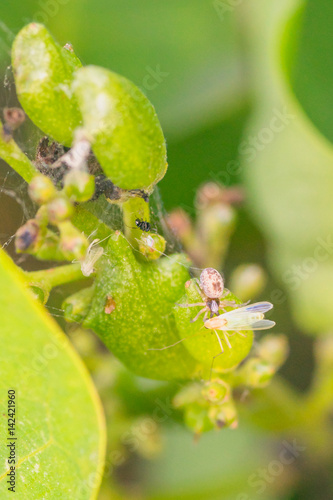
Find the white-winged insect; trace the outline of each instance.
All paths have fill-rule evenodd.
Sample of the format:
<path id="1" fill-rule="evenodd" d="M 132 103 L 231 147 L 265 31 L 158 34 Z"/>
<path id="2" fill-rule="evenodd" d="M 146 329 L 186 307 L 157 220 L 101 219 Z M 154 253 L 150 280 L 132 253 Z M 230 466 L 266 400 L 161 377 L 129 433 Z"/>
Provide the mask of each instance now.
<path id="1" fill-rule="evenodd" d="M 92 241 L 88 247 L 84 260 L 81 263 L 81 271 L 84 276 L 88 277 L 95 271 L 94 267 L 96 263 L 104 253 L 104 249 L 100 246 L 97 245 L 105 240 L 110 237 L 108 236 L 101 240 L 97 238 Z"/>
<path id="2" fill-rule="evenodd" d="M 223 354 L 224 350 L 222 343 L 222 339 L 231 350 L 232 346 L 228 338 L 238 333 L 243 337 L 247 336 L 241 331 L 252 330 L 263 330 L 271 328 L 275 326 L 275 322 L 264 318 L 264 313 L 273 308 L 273 304 L 269 302 L 259 302 L 244 306 L 211 318 L 204 322 L 203 327 L 212 330 L 216 335 L 221 351 L 218 355 L 213 356 L 211 368 L 211 374 L 215 358 Z M 153 350 L 163 350 L 174 346 L 190 337 L 185 337 L 174 344 L 160 349 L 150 349 Z M 218 330 L 223 332 L 223 338 L 219 337 Z"/>
<path id="3" fill-rule="evenodd" d="M 219 314 L 221 310 L 225 312 L 225 307 L 231 306 L 241 307 L 235 303 L 237 302 L 223 300 L 223 297 L 228 295 L 229 291 L 224 286 L 224 281 L 220 273 L 213 268 L 206 268 L 201 272 L 200 279 L 197 280 L 198 286 L 198 290 L 203 300 L 203 302 L 188 304 L 180 304 L 179 307 L 195 307 L 202 306 L 202 309 L 198 313 L 190 322 L 195 322 L 201 314 L 205 313 L 203 319 L 205 322 L 209 314 L 210 319 L 215 315 Z"/>
<path id="4" fill-rule="evenodd" d="M 274 327 L 276 322 L 264 319 L 264 313 L 273 308 L 273 304 L 269 302 L 259 302 L 257 303 L 251 304 L 233 310 L 207 320 L 204 323 L 204 327 L 214 331 L 218 339 L 221 350 L 221 355 L 224 351 L 221 339 L 217 332 L 217 330 L 223 331 L 223 336 L 226 343 L 229 348 L 232 348 L 228 337 L 232 336 L 236 333 L 244 337 L 246 336 L 240 331 L 245 330 L 264 330 Z M 228 333 L 232 330 L 232 334 Z"/>

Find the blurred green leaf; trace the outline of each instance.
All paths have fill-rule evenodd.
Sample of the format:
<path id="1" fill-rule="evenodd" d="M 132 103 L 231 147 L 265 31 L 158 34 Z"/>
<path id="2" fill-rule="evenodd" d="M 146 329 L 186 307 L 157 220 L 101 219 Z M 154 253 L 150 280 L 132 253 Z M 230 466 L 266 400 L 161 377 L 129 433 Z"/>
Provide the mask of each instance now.
<path id="1" fill-rule="evenodd" d="M 329 140 L 333 142 L 333 121 L 332 117 L 333 101 L 333 94 L 332 90 L 333 82 L 333 38 L 331 34 L 333 14 L 333 3 L 328 0 L 307 0 L 304 5 L 304 11 L 300 17 L 299 30 L 293 33 L 295 48 L 293 60 L 290 69 L 294 91 L 309 117 L 318 128 Z"/>
<path id="2" fill-rule="evenodd" d="M 4 417 L 6 412 L 7 391 L 13 388 L 16 392 L 16 422 L 17 436 L 16 493 L 21 499 L 61 498 L 90 499 L 96 497 L 101 478 L 105 446 L 105 432 L 102 408 L 94 387 L 83 365 L 66 337 L 26 290 L 26 286 L 11 260 L 1 251 L 0 256 L 0 280 L 1 342 L 0 387 L 2 406 Z M 5 445 L 1 448 L 0 498 L 9 498 L 7 479 L 7 449 Z M 1 443 L 8 443 L 7 419 L 1 418 Z"/>
<path id="3" fill-rule="evenodd" d="M 250 21 L 248 34 L 249 48 L 252 54 L 252 63 L 256 100 L 256 108 L 241 146 L 241 155 L 249 196 L 249 205 L 268 238 L 270 260 L 277 277 L 288 291 L 292 303 L 294 316 L 298 323 L 305 331 L 319 334 L 331 329 L 333 318 L 332 300 L 333 256 L 332 235 L 333 215 L 333 147 L 311 123 L 297 100 L 289 83 L 288 64 L 289 44 L 299 23 L 299 17 L 303 4 L 298 1 L 277 0 L 268 4 L 263 0 L 256 0 L 246 7 Z M 282 294 L 275 300 L 285 302 Z"/>
<path id="4" fill-rule="evenodd" d="M 203 123 L 211 123 L 223 115 L 229 114 L 244 98 L 247 88 L 236 20 L 237 8 L 221 19 L 213 3 L 200 0 L 171 0 L 167 2 L 157 2 L 153 0 L 143 0 L 138 3 L 127 0 L 120 2 L 113 0 L 86 0 L 83 7 L 81 0 L 67 2 L 27 0 L 22 4 L 0 5 L 0 16 L 6 28 L 14 32 L 28 22 L 34 21 L 42 23 L 49 27 L 60 44 L 71 42 L 84 64 L 96 64 L 110 69 L 127 77 L 146 93 L 156 109 L 168 138 L 201 128 Z M 0 28 L 0 37 L 6 39 L 6 32 Z"/>

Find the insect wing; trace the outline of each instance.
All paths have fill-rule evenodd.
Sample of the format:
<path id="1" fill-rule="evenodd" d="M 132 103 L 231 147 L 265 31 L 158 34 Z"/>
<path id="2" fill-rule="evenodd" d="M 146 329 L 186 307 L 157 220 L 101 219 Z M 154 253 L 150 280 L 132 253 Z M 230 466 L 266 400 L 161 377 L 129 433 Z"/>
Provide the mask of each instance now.
<path id="1" fill-rule="evenodd" d="M 263 314 L 274 306 L 268 302 L 258 302 L 260 303 L 251 304 L 247 306 L 227 312 L 219 316 L 216 320 L 220 318 L 221 324 L 220 330 L 244 330 L 248 329 L 255 330 L 261 330 L 270 328 L 274 326 L 275 322 L 263 318 Z"/>
<path id="2" fill-rule="evenodd" d="M 223 316 L 227 318 L 228 317 L 232 315 L 240 315 L 243 313 L 249 314 L 250 313 L 264 313 L 272 309 L 274 305 L 269 302 L 263 301 L 264 302 L 259 302 L 252 304 L 247 305 L 243 307 L 237 308 L 224 314 Z"/>

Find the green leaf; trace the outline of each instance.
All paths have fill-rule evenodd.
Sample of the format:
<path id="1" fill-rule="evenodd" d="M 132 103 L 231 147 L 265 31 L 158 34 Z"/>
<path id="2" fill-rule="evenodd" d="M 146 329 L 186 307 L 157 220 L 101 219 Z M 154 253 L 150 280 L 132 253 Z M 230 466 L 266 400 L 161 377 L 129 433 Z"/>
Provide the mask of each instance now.
<path id="1" fill-rule="evenodd" d="M 7 405 L 7 391 L 13 388 L 16 392 L 16 434 L 17 438 L 16 493 L 18 498 L 32 500 L 44 498 L 60 498 L 91 499 L 96 497 L 102 473 L 105 445 L 104 417 L 99 399 L 87 371 L 66 337 L 38 303 L 33 299 L 19 273 L 8 256 L 0 252 L 0 282 L 1 340 L 0 389 L 2 405 L 1 413 L 5 416 Z M 9 498 L 6 461 L 8 454 L 6 446 L 8 434 L 6 418 L 1 418 L 0 434 L 2 445 L 0 453 L 0 498 Z"/>
<path id="2" fill-rule="evenodd" d="M 188 270 L 189 262 L 184 255 L 178 254 L 150 263 L 137 261 L 125 237 L 119 231 L 110 239 L 104 256 L 96 263 L 97 273 L 91 307 L 83 325 L 94 330 L 101 338 L 109 349 L 131 370 L 138 375 L 153 379 L 168 380 L 179 378 L 193 378 L 197 364 L 189 354 L 181 343 L 173 347 L 161 351 L 148 349 L 162 348 L 173 344 L 179 340 L 173 313 L 174 305 L 184 292 L 184 284 L 189 277 Z M 105 312 L 105 307 L 112 298 L 116 307 L 111 313 Z"/>
<path id="3" fill-rule="evenodd" d="M 66 146 L 71 146 L 73 139 L 73 132 L 81 123 L 81 116 L 71 90 L 71 85 L 74 71 L 81 66 L 80 61 L 70 49 L 62 48 L 56 43 L 44 26 L 35 23 L 31 23 L 21 30 L 15 39 L 12 51 L 12 61 L 17 91 L 21 105 L 34 123 L 45 133 Z"/>
<path id="4" fill-rule="evenodd" d="M 166 146 L 162 130 L 155 111 L 151 103 L 135 85 L 125 78 L 105 69 L 94 66 L 89 66 L 78 70 L 73 86 L 83 117 L 85 128 L 92 138 L 92 148 L 106 175 L 118 186 L 124 189 L 148 189 L 158 182 L 164 175 L 167 167 L 166 160 Z"/>
<path id="5" fill-rule="evenodd" d="M 8 163 L 22 178 L 28 182 L 30 182 L 34 176 L 38 173 L 36 169 L 25 154 L 21 150 L 13 139 L 7 140 L 5 138 L 2 124 L 0 122 L 0 157 Z"/>
<path id="6" fill-rule="evenodd" d="M 251 5 L 249 13 L 251 41 L 249 46 L 253 54 L 253 72 L 255 76 L 256 108 L 241 147 L 244 172 L 249 194 L 249 205 L 266 235 L 269 243 L 270 260 L 277 278 L 289 293 L 293 312 L 299 326 L 308 332 L 316 334 L 325 333 L 330 330 L 333 322 L 333 293 L 331 285 L 333 278 L 333 256 L 332 239 L 333 213 L 333 147 L 309 120 L 296 98 L 290 85 L 288 60 L 290 51 L 295 49 L 289 45 L 299 24 L 299 17 L 303 3 L 296 0 L 276 0 L 271 3 L 256 0 Z M 278 292 L 276 300 L 284 302 L 284 297 Z"/>

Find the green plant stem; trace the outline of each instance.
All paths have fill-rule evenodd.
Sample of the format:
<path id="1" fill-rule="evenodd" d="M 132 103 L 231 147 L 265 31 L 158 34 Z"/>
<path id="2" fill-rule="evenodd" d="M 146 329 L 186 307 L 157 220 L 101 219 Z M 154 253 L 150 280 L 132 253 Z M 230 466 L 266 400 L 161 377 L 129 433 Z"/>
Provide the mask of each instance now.
<path id="1" fill-rule="evenodd" d="M 137 249 L 138 247 L 138 242 L 142 235 L 142 230 L 136 226 L 136 220 L 139 219 L 149 222 L 150 218 L 149 204 L 141 198 L 132 198 L 124 203 L 122 206 L 123 212 L 123 217 L 125 229 L 124 228 L 125 235 L 128 240 L 133 247 Z"/>
<path id="2" fill-rule="evenodd" d="M 21 150 L 13 139 L 10 139 L 7 143 L 3 138 L 3 128 L 0 124 L 0 157 L 10 165 L 25 181 L 29 183 L 38 172 L 35 167 L 25 154 Z"/>
<path id="3" fill-rule="evenodd" d="M 61 266 L 40 271 L 32 272 L 25 272 L 24 275 L 29 284 L 30 285 L 39 287 L 46 290 L 50 290 L 55 287 L 64 284 L 84 279 L 88 279 L 82 274 L 81 268 L 81 264 L 73 264 Z"/>

